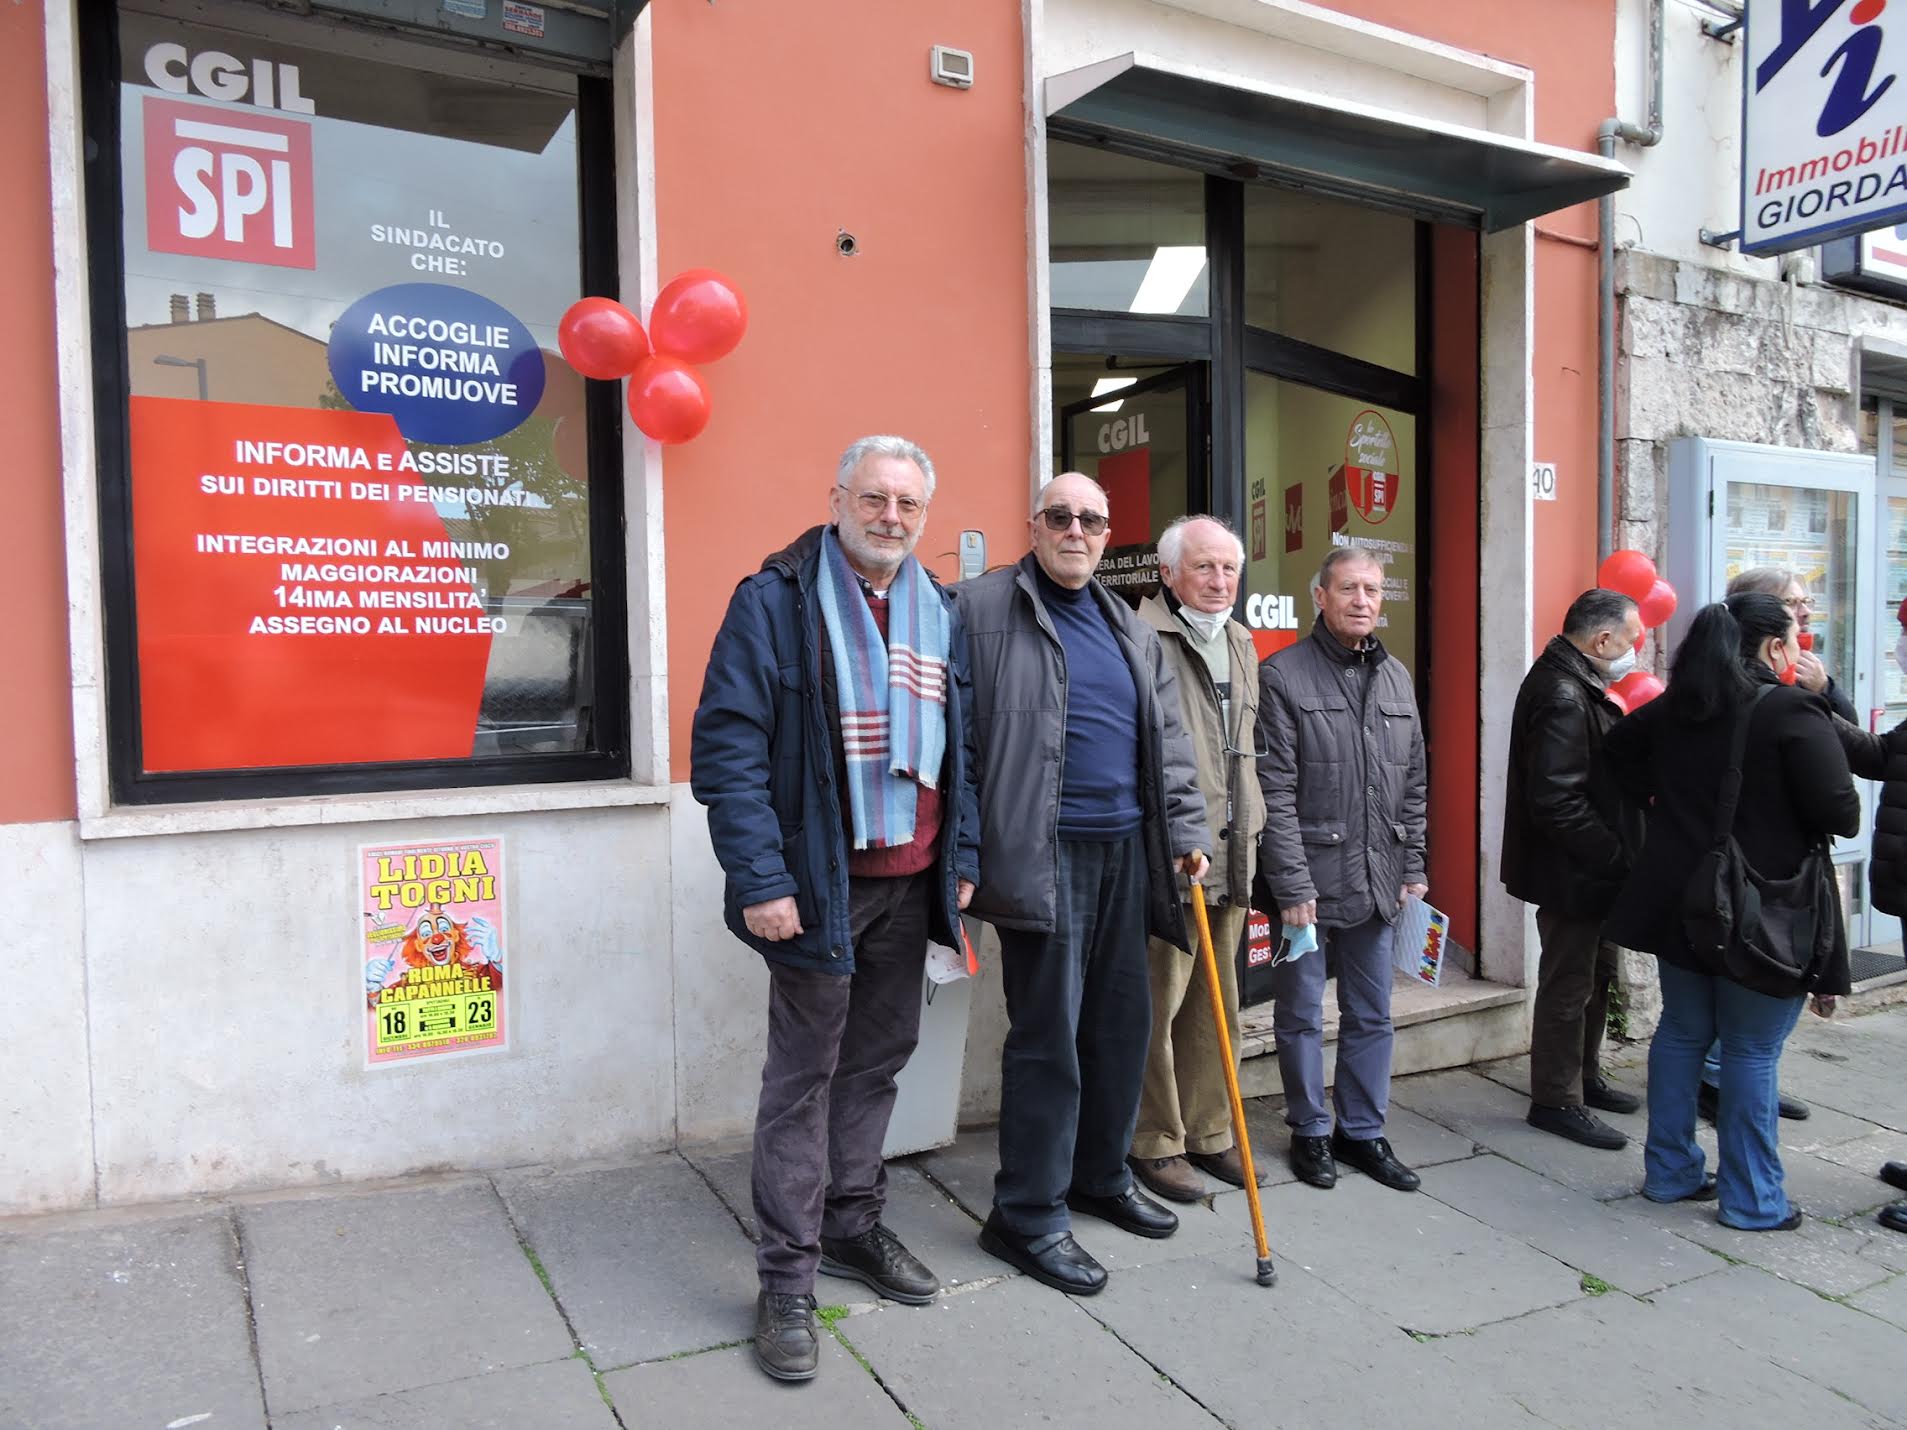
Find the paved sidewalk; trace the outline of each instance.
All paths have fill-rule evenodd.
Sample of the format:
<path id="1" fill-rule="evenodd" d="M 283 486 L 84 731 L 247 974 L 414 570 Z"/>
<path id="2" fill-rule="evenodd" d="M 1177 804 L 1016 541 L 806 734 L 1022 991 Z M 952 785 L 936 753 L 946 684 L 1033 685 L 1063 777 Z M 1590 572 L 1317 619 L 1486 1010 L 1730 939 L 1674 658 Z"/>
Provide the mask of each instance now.
<path id="1" fill-rule="evenodd" d="M 1815 1104 L 1810 1121 L 1782 1124 L 1790 1190 L 1811 1218 L 1798 1234 L 1731 1233 L 1695 1203 L 1661 1208 L 1639 1199 L 1641 1116 L 1617 1119 L 1635 1139 L 1623 1153 L 1593 1152 L 1527 1128 L 1525 1060 L 1399 1080 L 1390 1133 L 1400 1155 L 1424 1171 L 1423 1193 L 1399 1196 L 1351 1173 L 1329 1194 L 1291 1181 L 1276 1102 L 1253 1104 L 1254 1144 L 1274 1178 L 1263 1199 L 1281 1279 L 1259 1288 L 1242 1191 L 1187 1209 L 1179 1235 L 1152 1243 L 1081 1218 L 1080 1239 L 1114 1270 L 1103 1296 L 1076 1302 L 1010 1273 L 973 1244 L 994 1167 L 990 1133 L 894 1166 L 889 1221 L 949 1285 L 923 1309 L 873 1302 L 859 1284 L 823 1278 L 818 1287 L 831 1327 L 818 1380 L 791 1388 L 763 1378 L 747 1351 L 754 1291 L 745 1148 L 692 1148 L 597 1168 L 543 1168 L 0 1223 L 0 1427 L 331 1430 L 335 1427 L 770 1427 L 774 1430 L 1054 1426 L 1557 1427 L 1875 1427 L 1907 1425 L 1907 1237 L 1878 1228 L 1870 1212 L 1891 1197 L 1875 1170 L 1907 1155 L 1907 1009 L 1826 1025 L 1805 1017 L 1784 1061 L 1783 1086 Z M 1640 1048 L 1617 1079 L 1640 1087 Z"/>

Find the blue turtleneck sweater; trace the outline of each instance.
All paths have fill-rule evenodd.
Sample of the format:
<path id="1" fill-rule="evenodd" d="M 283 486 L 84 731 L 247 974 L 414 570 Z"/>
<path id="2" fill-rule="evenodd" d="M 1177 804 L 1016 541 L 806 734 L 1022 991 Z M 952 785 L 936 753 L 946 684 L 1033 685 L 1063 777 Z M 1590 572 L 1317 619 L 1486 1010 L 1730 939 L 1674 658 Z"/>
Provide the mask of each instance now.
<path id="1" fill-rule="evenodd" d="M 1138 702 L 1131 669 L 1105 615 L 1089 588 L 1068 589 L 1053 582 L 1039 571 L 1039 593 L 1065 653 L 1066 683 L 1064 764 L 1062 770 L 1058 832 L 1062 839 L 1113 842 L 1140 831 L 1142 819 L 1139 789 Z"/>

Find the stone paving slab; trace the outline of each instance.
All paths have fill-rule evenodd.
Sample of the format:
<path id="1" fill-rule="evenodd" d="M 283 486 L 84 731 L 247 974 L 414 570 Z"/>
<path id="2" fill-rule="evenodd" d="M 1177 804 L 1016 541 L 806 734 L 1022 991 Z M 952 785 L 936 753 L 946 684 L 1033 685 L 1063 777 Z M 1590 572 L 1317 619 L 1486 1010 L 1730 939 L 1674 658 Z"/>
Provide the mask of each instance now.
<path id="1" fill-rule="evenodd" d="M 1907 1422 L 1907 1378 L 1902 1375 L 1903 1356 L 1907 1354 L 1907 1333 L 1861 1310 L 1823 1302 L 1808 1290 L 1750 1267 L 1733 1267 L 1718 1277 L 1677 1287 L 1651 1298 L 1656 1306 L 1676 1314 L 1760 1358 L 1894 1420 Z"/>
<path id="2" fill-rule="evenodd" d="M 1907 1331 L 1907 1275 L 1897 1275 L 1890 1280 L 1848 1298 L 1849 1305 Z M 1897 1352 L 1894 1365 L 1900 1363 Z"/>
<path id="3" fill-rule="evenodd" d="M 1722 1270 L 1725 1263 L 1706 1250 L 1626 1208 L 1624 1202 L 1602 1203 L 1491 1154 L 1441 1168 L 1426 1194 L 1577 1269 L 1629 1293 L 1639 1295 Z"/>
<path id="4" fill-rule="evenodd" d="M 1704 1325 L 1674 1310 L 1613 1292 L 1449 1339 L 1440 1344 L 1476 1384 L 1488 1385 L 1524 1405 L 1560 1430 L 1608 1430 L 1611 1426 L 1674 1427 L 1678 1430 L 1746 1430 L 1750 1427 L 1805 1426 L 1809 1430 L 1880 1430 L 1887 1422 L 1847 1400 L 1734 1345 Z M 1710 1284 L 1706 1278 L 1689 1284 L 1691 1289 Z"/>
<path id="5" fill-rule="evenodd" d="M 24 1221 L 19 1232 L 0 1233 L 0 1425 L 45 1430 L 85 1430 L 105 1426 L 164 1426 L 198 1417 L 207 1427 L 266 1427 L 265 1408 L 251 1348 L 234 1228 L 224 1211 L 152 1220 L 111 1215 L 93 1223 L 62 1217 L 60 1229 L 43 1231 Z"/>
<path id="6" fill-rule="evenodd" d="M 248 1265 L 260 1366 L 272 1416 L 568 1357 L 575 1349 L 568 1332 L 525 1257 L 502 1205 L 487 1182 L 467 1181 L 451 1185 L 257 1202 L 236 1207 Z"/>
<path id="7" fill-rule="evenodd" d="M 1149 1430 L 1213 1430 L 1217 1422 L 1186 1395 L 1171 1385 L 1069 1297 L 1022 1277 L 915 1308 L 891 1306 L 841 1322 L 837 1328 L 870 1363 L 897 1401 L 933 1430 L 1000 1430 L 1001 1426 L 1042 1423 L 1058 1426 L 1142 1426 Z M 1175 1263 L 1168 1277 L 1188 1263 Z"/>
<path id="8" fill-rule="evenodd" d="M 1408 1108 L 1523 1167 L 1602 1200 L 1633 1194 L 1642 1182 L 1641 1118 L 1609 1118 L 1632 1136 L 1628 1146 L 1618 1151 L 1592 1149 L 1531 1127 L 1527 1123 L 1528 1097 L 1474 1072 L 1459 1070 L 1411 1076 L 1393 1084 L 1392 1105 Z"/>
<path id="9" fill-rule="evenodd" d="M 953 1143 L 946 1147 L 919 1154 L 909 1160 L 947 1190 L 977 1220 L 983 1221 L 991 1209 L 994 1177 L 999 1167 L 997 1129 L 987 1128 L 960 1132 Z"/>
<path id="10" fill-rule="evenodd" d="M 1525 1409 L 1470 1380 L 1436 1343 L 1420 1344 L 1304 1271 L 1287 1266 L 1271 1289 L 1252 1280 L 1250 1263 L 1200 1259 L 1149 1268 L 1114 1280 L 1101 1295 L 1079 1304 L 1146 1360 L 1165 1369 L 1174 1381 L 1207 1409 L 1233 1426 L 1463 1426 L 1470 1430 L 1535 1426 Z"/>
<path id="11" fill-rule="evenodd" d="M 1879 1261 L 1860 1255 L 1865 1241 L 1859 1233 L 1813 1219 L 1805 1220 L 1799 1229 L 1789 1232 L 1749 1232 L 1726 1227 L 1715 1220 L 1714 1203 L 1657 1204 L 1638 1196 L 1621 1203 L 1623 1208 L 1731 1259 L 1756 1266 L 1827 1296 L 1846 1296 L 1887 1278 L 1890 1270 Z"/>
<path id="12" fill-rule="evenodd" d="M 660 1154 L 628 1167 L 566 1172 L 517 1172 L 497 1175 L 496 1182 L 527 1242 L 536 1253 L 577 1336 L 599 1370 L 746 1339 L 751 1333 L 757 1285 L 753 1248 L 728 1211 L 693 1168 L 673 1154 Z"/>
<path id="13" fill-rule="evenodd" d="M 1907 1132 L 1907 1079 L 1900 1074 L 1907 1057 L 1900 1037 L 1889 1031 L 1895 1019 L 1863 1018 L 1826 1023 L 1806 1017 L 1790 1042 L 1781 1064 L 1782 1087 L 1820 1107 L 1824 1107 L 1901 1132 Z"/>
<path id="14" fill-rule="evenodd" d="M 1241 1237 L 1240 1222 L 1215 1213 L 1215 1203 L 1165 1204 L 1180 1217 L 1180 1228 L 1168 1239 L 1141 1238 L 1099 1219 L 1075 1213 L 1072 1219 L 1072 1231 L 1079 1243 L 1112 1272 L 1126 1272 L 1141 1267 L 1201 1256 L 1224 1256 L 1236 1252 L 1249 1268 L 1255 1261 L 1255 1250 L 1248 1230 Z M 1245 1201 L 1242 1188 L 1224 1194 Z"/>
<path id="15" fill-rule="evenodd" d="M 529 1425 L 541 1430 L 618 1430 L 618 1422 L 597 1387 L 593 1374 L 580 1358 L 494 1372 L 478 1377 L 273 1418 L 272 1430 L 412 1430 L 428 1426 L 456 1427 L 460 1430 L 518 1430 Z M 217 1422 L 207 1422 L 203 1430 L 213 1430 Z"/>
<path id="16" fill-rule="evenodd" d="M 884 1222 L 951 1288 L 1014 1272 L 979 1249 L 976 1242 L 980 1223 L 958 1202 L 949 1198 L 909 1159 L 898 1159 L 887 1164 L 888 1190 Z M 681 1154 L 705 1177 L 751 1237 L 756 1235 L 750 1186 L 752 1155 L 747 1143 L 722 1147 L 688 1147 Z M 873 1292 L 852 1282 L 830 1279 L 816 1286 L 821 1302 L 849 1302 L 873 1297 Z"/>
<path id="17" fill-rule="evenodd" d="M 1356 1173 L 1348 1173 L 1328 1192 L 1302 1184 L 1269 1189 L 1261 1199 L 1275 1262 L 1300 1267 L 1397 1328 L 1433 1334 L 1456 1332 L 1580 1297 L 1580 1273 L 1436 1199 L 1439 1176 L 1453 1169 L 1432 1167 L 1423 1174 L 1428 1195 L 1391 1191 Z M 1249 1273 L 1254 1255 L 1244 1197 L 1221 1197 L 1215 1209 L 1241 1229 L 1242 1264 Z"/>
<path id="18" fill-rule="evenodd" d="M 1894 1189 L 1879 1179 L 1880 1168 L 1888 1161 L 1907 1161 L 1907 1133 L 1871 1126 L 1867 1135 L 1814 1149 L 1814 1155 L 1874 1178 L 1876 1186 L 1898 1198 L 1907 1197 L 1907 1193 Z"/>
<path id="19" fill-rule="evenodd" d="M 748 1347 L 713 1351 L 640 1365 L 605 1375 L 604 1382 L 628 1430 L 733 1430 L 739 1427 L 779 1430 L 906 1430 L 908 1419 L 870 1373 L 855 1361 L 834 1337 L 823 1334 L 818 1375 L 806 1384 L 780 1384 L 760 1372 Z M 852 1318 L 842 1323 L 844 1331 L 862 1318 Z"/>

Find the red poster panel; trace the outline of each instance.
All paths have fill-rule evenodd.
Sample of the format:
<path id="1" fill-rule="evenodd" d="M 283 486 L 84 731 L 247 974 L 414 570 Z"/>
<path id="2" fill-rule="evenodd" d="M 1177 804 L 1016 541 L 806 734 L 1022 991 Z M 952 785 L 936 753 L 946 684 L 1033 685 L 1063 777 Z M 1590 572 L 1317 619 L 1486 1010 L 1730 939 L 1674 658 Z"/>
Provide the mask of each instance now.
<path id="1" fill-rule="evenodd" d="M 1284 495 L 1285 531 L 1284 551 L 1288 554 L 1301 551 L 1304 546 L 1303 521 L 1303 484 L 1299 483 L 1286 487 Z"/>
<path id="2" fill-rule="evenodd" d="M 131 399 L 131 461 L 143 767 L 150 771 L 188 771 L 469 757 L 493 639 L 504 623 L 484 609 L 475 543 L 452 541 L 435 502 L 455 503 L 457 489 L 422 473 L 388 415 L 138 397 Z"/>
<path id="3" fill-rule="evenodd" d="M 153 251 L 261 265 L 307 269 L 316 267 L 316 229 L 313 202 L 312 126 L 308 121 L 148 95 L 144 100 L 147 247 Z"/>
<path id="4" fill-rule="evenodd" d="M 1332 470 L 1328 478 L 1330 530 L 1333 534 L 1342 531 L 1348 526 L 1348 500 L 1345 468 L 1341 465 Z"/>
<path id="5" fill-rule="evenodd" d="M 1108 547 L 1148 544 L 1151 540 L 1150 451 L 1147 446 L 1105 456 L 1100 459 L 1096 479 L 1107 494 L 1111 519 Z"/>

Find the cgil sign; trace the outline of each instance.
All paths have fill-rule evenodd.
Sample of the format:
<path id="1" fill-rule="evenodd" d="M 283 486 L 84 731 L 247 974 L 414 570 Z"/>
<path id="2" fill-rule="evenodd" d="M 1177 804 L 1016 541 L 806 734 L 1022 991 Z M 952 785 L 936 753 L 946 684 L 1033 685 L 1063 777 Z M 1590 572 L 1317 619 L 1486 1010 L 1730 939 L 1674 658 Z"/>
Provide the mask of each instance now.
<path id="1" fill-rule="evenodd" d="M 1907 66 L 1907 16 L 1887 17 L 1885 0 L 1747 0 L 1742 154 L 1741 247 L 1745 253 L 1774 254 L 1895 223 L 1907 212 L 1907 84 L 1895 83 Z"/>

